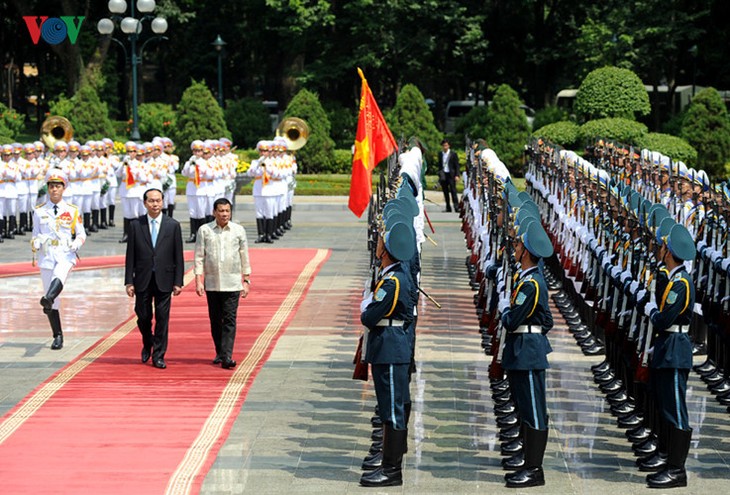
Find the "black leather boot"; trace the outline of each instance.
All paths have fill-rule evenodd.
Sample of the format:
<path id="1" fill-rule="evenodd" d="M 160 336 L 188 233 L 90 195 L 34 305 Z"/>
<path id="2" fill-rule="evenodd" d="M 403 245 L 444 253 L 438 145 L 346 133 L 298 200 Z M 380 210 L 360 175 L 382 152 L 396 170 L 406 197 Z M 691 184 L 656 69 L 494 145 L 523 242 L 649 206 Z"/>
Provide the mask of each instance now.
<path id="1" fill-rule="evenodd" d="M 91 218 L 89 230 L 90 232 L 94 233 L 98 232 L 99 216 L 99 210 L 92 210 L 91 214 Z"/>
<path id="2" fill-rule="evenodd" d="M 51 350 L 60 350 L 63 346 L 63 336 L 60 317 L 60 314 L 58 310 L 50 310 L 47 314 L 51 327 L 53 334 L 53 341 L 51 345 Z"/>
<path id="3" fill-rule="evenodd" d="M 262 218 L 256 218 L 257 232 L 257 238 L 254 243 L 260 243 L 265 242 L 265 234 L 264 219 Z"/>
<path id="4" fill-rule="evenodd" d="M 28 214 L 26 213 L 20 213 L 19 216 L 19 224 L 16 230 L 16 235 L 20 235 L 23 236 L 25 235 L 27 230 Z"/>
<path id="5" fill-rule="evenodd" d="M 82 218 L 83 216 L 83 225 L 84 229 L 87 234 L 91 233 L 90 226 L 91 228 L 91 213 L 83 213 Z"/>
<path id="6" fill-rule="evenodd" d="M 51 311 L 56 297 L 60 294 L 63 289 L 63 283 L 57 278 L 53 278 L 46 293 L 40 300 L 40 303 L 43 308 L 44 313 L 49 314 Z"/>
<path id="7" fill-rule="evenodd" d="M 670 435 L 670 443 L 666 466 L 663 470 L 647 476 L 647 483 L 650 488 L 666 488 L 683 487 L 687 486 L 687 477 L 685 467 L 686 459 L 689 451 L 692 432 L 692 428 L 685 430 L 672 428 Z"/>
<path id="8" fill-rule="evenodd" d="M 167 208 L 167 215 L 171 218 L 173 218 L 174 214 L 175 206 L 174 204 L 170 204 Z"/>
<path id="9" fill-rule="evenodd" d="M 273 223 L 273 219 L 266 218 L 264 221 L 265 231 L 264 243 L 273 243 L 275 239 L 279 239 L 273 234 L 274 228 Z"/>
<path id="10" fill-rule="evenodd" d="M 197 231 L 199 224 L 197 219 L 190 218 L 190 235 L 188 239 L 187 238 L 186 243 L 192 243 L 196 242 Z"/>
<path id="11" fill-rule="evenodd" d="M 18 235 L 25 235 L 24 233 L 20 234 L 18 231 L 17 224 L 17 219 L 15 215 L 13 215 L 9 217 L 9 231 L 13 236 Z"/>
<path id="12" fill-rule="evenodd" d="M 2 231 L 3 237 L 6 239 L 14 239 L 14 238 L 8 217 L 4 217 L 2 223 Z"/>
<path id="13" fill-rule="evenodd" d="M 111 227 L 115 227 L 114 218 L 115 208 L 115 204 L 114 206 L 113 204 L 108 206 L 109 213 L 108 226 Z"/>
<path id="14" fill-rule="evenodd" d="M 523 488 L 535 486 L 541 486 L 545 484 L 544 473 L 542 467 L 543 459 L 548 437 L 548 430 L 538 430 L 534 429 L 525 423 L 523 426 L 524 440 L 524 451 L 525 467 L 518 471 L 505 475 L 506 486 L 510 488 Z"/>
<path id="15" fill-rule="evenodd" d="M 123 234 L 122 239 L 119 240 L 119 243 L 126 243 L 128 238 L 128 234 L 130 222 L 130 220 L 124 217 L 123 222 Z"/>
<path id="16" fill-rule="evenodd" d="M 2 243 L 4 242 L 5 232 L 5 220 L 2 218 L 0 218 L 0 243 Z"/>
<path id="17" fill-rule="evenodd" d="M 107 210 L 108 209 L 104 208 L 100 210 L 100 222 L 98 226 L 99 229 L 104 230 L 108 229 L 107 220 Z"/>
<path id="18" fill-rule="evenodd" d="M 384 428 L 384 442 L 382 462 L 381 467 L 363 474 L 360 480 L 360 485 L 368 487 L 397 486 L 402 485 L 402 471 L 403 447 L 408 434 L 408 430 L 394 430 L 390 424 L 386 424 Z"/>

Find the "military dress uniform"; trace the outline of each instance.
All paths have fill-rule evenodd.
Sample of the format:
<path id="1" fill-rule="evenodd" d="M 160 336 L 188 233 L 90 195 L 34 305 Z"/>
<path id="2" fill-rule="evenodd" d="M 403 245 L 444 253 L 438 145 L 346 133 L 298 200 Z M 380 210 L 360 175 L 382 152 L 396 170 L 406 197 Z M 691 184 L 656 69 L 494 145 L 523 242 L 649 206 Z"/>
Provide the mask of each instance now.
<path id="1" fill-rule="evenodd" d="M 39 253 L 38 265 L 40 269 L 45 295 L 41 298 L 40 303 L 48 317 L 54 337 L 51 349 L 60 349 L 63 345 L 63 336 L 59 311 L 60 303 L 58 298 L 69 273 L 77 261 L 77 252 L 87 239 L 83 226 L 81 214 L 78 208 L 62 199 L 57 203 L 53 203 L 50 199 L 35 209 L 31 245 L 32 250 Z M 60 182 L 66 185 L 69 179 L 59 170 L 53 168 L 48 174 L 47 183 Z"/>
<path id="2" fill-rule="evenodd" d="M 411 259 L 415 252 L 415 235 L 412 225 L 412 216 L 408 223 L 397 220 L 396 215 L 390 224 L 386 224 L 385 231 L 379 241 L 395 262 L 383 267 L 379 279 L 372 293 L 365 298 L 361 305 L 361 322 L 368 330 L 364 351 L 365 361 L 371 365 L 373 381 L 378 404 L 378 410 L 383 426 L 383 440 L 382 463 L 378 468 L 364 473 L 359 482 L 364 486 L 393 486 L 402 484 L 402 460 L 408 436 L 406 408 L 405 404 L 410 403 L 409 376 L 413 340 L 408 331 L 413 329 L 409 323 L 413 316 L 413 291 L 411 275 L 402 262 Z"/>
<path id="3" fill-rule="evenodd" d="M 510 388 L 522 424 L 523 446 L 525 463 L 524 468 L 504 476 L 508 487 L 523 487 L 544 485 L 542 462 L 548 435 L 548 418 L 546 400 L 546 384 L 545 371 L 548 367 L 547 355 L 552 350 L 545 334 L 553 327 L 553 320 L 548 303 L 548 288 L 537 265 L 522 270 L 509 300 L 500 302 L 501 322 L 506 333 L 501 366 L 507 371 Z M 524 245 L 524 249 L 537 258 L 546 258 L 552 256 L 553 250 L 549 238 L 537 219 L 525 226 L 521 225 L 518 239 Z"/>
<path id="4" fill-rule="evenodd" d="M 668 437 L 659 443 L 669 450 L 658 454 L 666 456 L 666 468 L 646 477 L 650 487 L 663 488 L 686 486 L 687 480 L 684 467 L 690 446 L 692 430 L 689 426 L 686 398 L 687 381 L 692 362 L 692 343 L 689 337 L 689 328 L 695 300 L 695 286 L 683 263 L 680 263 L 669 272 L 668 282 L 661 292 L 658 304 L 651 303 L 646 305 L 645 312 L 650 319 L 656 336 L 652 341 L 653 350 L 650 363 L 652 388 L 661 419 L 669 425 L 659 433 L 668 432 Z M 679 260 L 694 260 L 696 252 L 694 241 L 686 227 L 676 223 L 664 239 L 666 250 Z"/>

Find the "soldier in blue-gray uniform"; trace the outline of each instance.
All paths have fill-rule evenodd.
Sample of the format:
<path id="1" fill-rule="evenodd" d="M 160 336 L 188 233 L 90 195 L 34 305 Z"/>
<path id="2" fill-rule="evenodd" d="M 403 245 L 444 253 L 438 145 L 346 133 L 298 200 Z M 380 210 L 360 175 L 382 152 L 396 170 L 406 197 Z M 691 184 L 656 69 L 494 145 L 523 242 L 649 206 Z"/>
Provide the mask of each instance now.
<path id="1" fill-rule="evenodd" d="M 361 485 L 372 487 L 402 485 L 402 461 L 408 434 L 405 404 L 410 403 L 409 376 L 413 337 L 409 335 L 410 323 L 413 316 L 412 278 L 401 262 L 413 258 L 415 247 L 415 236 L 413 224 L 395 220 L 386 224 L 383 234 L 379 238 L 376 254 L 380 260 L 381 274 L 373 292 L 364 299 L 361 306 L 361 322 L 368 329 L 365 359 L 371 366 L 379 413 L 384 428 L 383 441 L 382 464 L 377 469 L 365 472 L 360 479 Z"/>
<path id="2" fill-rule="evenodd" d="M 522 267 L 511 296 L 500 301 L 501 321 L 506 334 L 501 366 L 506 370 L 512 395 L 522 424 L 524 467 L 516 472 L 505 475 L 506 487 L 526 487 L 545 485 L 542 463 L 548 435 L 548 418 L 546 400 L 546 380 L 545 371 L 548 367 L 547 355 L 552 349 L 545 334 L 553 327 L 553 320 L 548 304 L 548 288 L 538 269 L 539 260 L 553 255 L 553 249 L 549 238 L 538 221 L 534 221 L 521 230 L 515 240 L 515 259 Z"/>
<path id="3" fill-rule="evenodd" d="M 659 428 L 659 435 L 668 433 L 668 438 L 660 439 L 659 446 L 666 446 L 668 452 L 658 452 L 655 457 L 657 472 L 647 476 L 647 482 L 650 488 L 668 488 L 686 486 L 687 482 L 685 463 L 689 450 L 692 430 L 689 426 L 686 399 L 687 380 L 692 363 L 692 343 L 688 335 L 695 299 L 695 286 L 685 267 L 684 261 L 695 259 L 696 251 L 695 244 L 688 230 L 682 224 L 675 224 L 663 240 L 659 255 L 669 273 L 668 282 L 661 292 L 657 291 L 657 302 L 651 302 L 645 306 L 645 314 L 650 318 L 655 334 L 652 344 L 651 366 L 651 383 L 661 421 L 667 423 L 669 428 Z"/>

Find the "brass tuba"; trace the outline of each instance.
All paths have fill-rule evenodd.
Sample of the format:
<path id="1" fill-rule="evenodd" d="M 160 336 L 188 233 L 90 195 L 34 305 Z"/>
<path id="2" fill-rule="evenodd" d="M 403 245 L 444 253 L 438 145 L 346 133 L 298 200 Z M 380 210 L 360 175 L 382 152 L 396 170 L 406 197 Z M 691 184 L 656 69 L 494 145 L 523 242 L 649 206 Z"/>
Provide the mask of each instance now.
<path id="1" fill-rule="evenodd" d="M 308 124 L 302 119 L 294 117 L 289 117 L 282 121 L 277 127 L 276 132 L 276 136 L 285 138 L 287 142 L 287 146 L 289 150 L 296 150 L 302 148 L 307 142 L 310 131 Z"/>
<path id="2" fill-rule="evenodd" d="M 66 118 L 59 116 L 49 116 L 43 123 L 41 127 L 41 139 L 50 150 L 53 150 L 55 142 L 60 140 L 68 142 L 72 139 L 74 132 L 72 125 Z"/>

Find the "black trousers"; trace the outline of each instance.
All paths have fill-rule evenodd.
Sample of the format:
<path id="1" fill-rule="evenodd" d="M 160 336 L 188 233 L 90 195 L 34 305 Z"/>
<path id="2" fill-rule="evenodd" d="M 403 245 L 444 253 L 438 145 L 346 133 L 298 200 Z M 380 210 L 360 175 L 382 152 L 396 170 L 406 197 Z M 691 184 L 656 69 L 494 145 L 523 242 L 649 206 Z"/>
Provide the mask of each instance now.
<path id="1" fill-rule="evenodd" d="M 137 323 L 139 329 L 142 336 L 144 348 L 153 348 L 152 358 L 155 360 L 164 358 L 166 352 L 168 340 L 168 329 L 171 298 L 171 292 L 163 292 L 158 289 L 154 276 L 145 290 L 136 292 L 135 308 L 135 312 L 138 318 Z M 153 337 L 152 329 L 153 303 L 154 307 L 155 328 Z"/>
<path id="2" fill-rule="evenodd" d="M 232 358 L 232 355 L 236 332 L 237 311 L 239 302 L 240 292 L 238 291 L 229 292 L 211 291 L 206 291 L 207 302 L 211 329 L 211 333 L 215 347 L 216 355 L 221 357 L 224 361 Z"/>
<path id="3" fill-rule="evenodd" d="M 447 210 L 451 210 L 450 197 L 453 201 L 454 209 L 458 208 L 458 203 L 455 179 L 455 176 L 450 173 L 444 173 L 442 181 L 440 177 L 439 183 L 441 186 L 443 192 Z"/>

